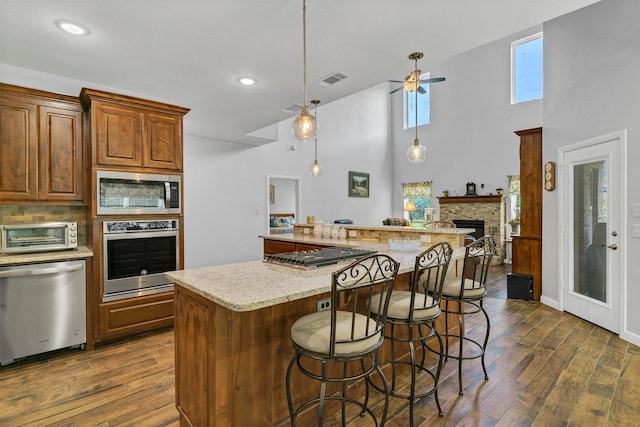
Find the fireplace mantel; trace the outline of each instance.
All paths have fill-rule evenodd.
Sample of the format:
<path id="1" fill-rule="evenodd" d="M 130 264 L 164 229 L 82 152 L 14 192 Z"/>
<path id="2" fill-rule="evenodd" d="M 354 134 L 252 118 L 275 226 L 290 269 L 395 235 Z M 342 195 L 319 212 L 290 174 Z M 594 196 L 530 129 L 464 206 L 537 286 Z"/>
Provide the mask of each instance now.
<path id="1" fill-rule="evenodd" d="M 437 197 L 440 204 L 453 203 L 499 203 L 506 199 L 504 195 L 477 195 L 475 196 L 455 196 L 441 197 Z"/>

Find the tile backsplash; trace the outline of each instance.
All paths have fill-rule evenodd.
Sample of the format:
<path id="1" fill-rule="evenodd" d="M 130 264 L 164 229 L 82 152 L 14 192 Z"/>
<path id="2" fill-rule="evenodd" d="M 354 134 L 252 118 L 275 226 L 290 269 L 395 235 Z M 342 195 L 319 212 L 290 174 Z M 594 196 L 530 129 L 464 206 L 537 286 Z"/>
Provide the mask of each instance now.
<path id="1" fill-rule="evenodd" d="M 7 205 L 0 205 L 0 224 L 8 224 L 34 222 L 76 221 L 78 224 L 78 242 L 79 246 L 86 246 L 86 207 L 82 206 L 29 206 Z"/>

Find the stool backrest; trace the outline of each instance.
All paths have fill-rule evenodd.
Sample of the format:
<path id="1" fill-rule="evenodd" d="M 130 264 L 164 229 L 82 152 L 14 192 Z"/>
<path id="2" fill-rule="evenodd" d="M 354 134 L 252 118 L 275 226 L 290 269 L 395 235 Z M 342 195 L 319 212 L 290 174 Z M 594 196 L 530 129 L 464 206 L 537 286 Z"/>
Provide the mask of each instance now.
<path id="1" fill-rule="evenodd" d="M 332 273 L 330 357 L 334 358 L 336 345 L 352 344 L 358 341 L 365 341 L 379 338 L 376 349 L 382 344 L 384 336 L 384 327 L 391 293 L 394 287 L 400 264 L 390 257 L 382 254 L 374 254 L 358 259 L 347 266 Z M 387 298 L 381 298 L 377 310 L 380 315 L 372 316 L 372 311 L 368 303 L 372 296 L 381 292 Z M 341 334 L 336 334 L 338 313 L 339 313 Z"/>
<path id="2" fill-rule="evenodd" d="M 451 245 L 446 242 L 439 242 L 424 251 L 416 257 L 411 283 L 411 288 L 412 296 L 410 304 L 409 317 L 410 323 L 417 312 L 423 310 L 429 310 L 439 306 L 444 282 L 453 251 Z M 420 294 L 416 299 L 416 294 Z"/>
<path id="3" fill-rule="evenodd" d="M 484 236 L 466 245 L 463 271 L 461 277 L 460 298 L 462 298 L 463 292 L 476 289 L 484 288 L 486 284 L 488 273 L 492 259 L 496 251 L 496 244 L 495 239 L 491 236 Z"/>

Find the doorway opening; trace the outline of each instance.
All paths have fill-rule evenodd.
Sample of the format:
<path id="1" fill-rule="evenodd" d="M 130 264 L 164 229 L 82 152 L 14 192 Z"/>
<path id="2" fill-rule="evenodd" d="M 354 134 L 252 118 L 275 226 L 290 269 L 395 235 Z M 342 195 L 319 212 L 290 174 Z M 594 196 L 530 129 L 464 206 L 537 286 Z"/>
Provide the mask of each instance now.
<path id="1" fill-rule="evenodd" d="M 300 222 L 301 208 L 300 200 L 301 188 L 301 177 L 296 177 L 273 175 L 267 175 L 266 198 L 266 228 L 267 234 L 272 234 L 293 233 L 293 224 Z"/>

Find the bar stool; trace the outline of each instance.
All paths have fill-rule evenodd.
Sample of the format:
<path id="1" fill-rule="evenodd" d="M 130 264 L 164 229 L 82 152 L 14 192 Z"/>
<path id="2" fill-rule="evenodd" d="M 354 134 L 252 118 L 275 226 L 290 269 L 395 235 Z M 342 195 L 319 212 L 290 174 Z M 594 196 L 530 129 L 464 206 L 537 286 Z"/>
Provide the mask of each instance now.
<path id="1" fill-rule="evenodd" d="M 391 342 L 391 360 L 381 361 L 379 365 L 391 364 L 391 386 L 388 395 L 409 400 L 410 427 L 414 425 L 413 416 L 414 401 L 433 393 L 438 410 L 439 416 L 443 415 L 438 396 L 438 385 L 443 359 L 443 345 L 440 335 L 435 327 L 435 320 L 440 316 L 440 301 L 442 288 L 453 250 L 448 242 L 439 242 L 416 256 L 414 267 L 410 282 L 410 290 L 393 290 L 387 313 L 387 326 L 385 338 Z M 410 390 L 408 394 L 400 392 L 398 388 L 404 388 L 404 384 L 397 382 L 398 373 L 396 368 L 402 365 L 409 366 L 411 371 Z M 428 390 L 416 392 L 416 377 L 421 371 L 431 376 L 433 385 Z M 428 351 L 438 354 L 438 361 L 435 368 L 429 369 L 425 366 L 425 357 Z M 408 343 L 410 360 L 396 353 L 396 343 Z M 438 342 L 437 351 L 427 344 L 427 340 L 435 336 Z M 375 307 L 379 305 L 379 300 L 386 295 L 375 295 L 370 302 Z M 416 361 L 416 344 L 421 346 L 421 357 L 419 362 Z"/>
<path id="2" fill-rule="evenodd" d="M 485 354 L 490 332 L 490 319 L 483 306 L 483 298 L 486 294 L 486 282 L 492 258 L 496 250 L 496 242 L 492 236 L 484 236 L 466 245 L 463 267 L 461 277 L 449 278 L 445 280 L 442 292 L 442 299 L 446 302 L 443 312 L 445 316 L 445 332 L 442 336 L 445 340 L 445 362 L 449 358 L 458 360 L 458 371 L 459 395 L 463 395 L 462 382 L 462 361 L 477 358 L 481 359 L 485 380 L 489 380 L 485 364 Z M 482 342 L 466 335 L 465 325 L 469 315 L 482 313 L 486 320 L 486 331 Z M 458 316 L 458 334 L 449 333 L 449 314 L 454 314 Z M 449 339 L 456 339 L 458 343 L 458 351 L 454 353 L 449 351 Z M 471 346 L 465 354 L 464 349 L 465 342 Z"/>
<path id="3" fill-rule="evenodd" d="M 295 354 L 289 364 L 286 375 L 286 391 L 292 427 L 296 426 L 296 419 L 301 412 L 314 405 L 318 405 L 317 426 L 323 426 L 325 402 L 331 400 L 340 401 L 341 407 L 342 424 L 346 425 L 346 405 L 351 404 L 358 406 L 360 417 L 369 414 L 378 427 L 378 421 L 374 413 L 367 405 L 369 400 L 369 375 L 375 371 L 381 379 L 384 395 L 384 407 L 380 426 L 385 426 L 388 408 L 387 382 L 378 364 L 378 351 L 383 342 L 386 314 L 400 264 L 387 255 L 375 254 L 357 260 L 332 274 L 331 309 L 302 316 L 292 325 L 291 334 Z M 291 391 L 291 373 L 294 365 L 307 377 L 320 381 L 319 397 L 302 403 L 295 409 Z M 363 403 L 346 395 L 348 382 L 364 379 L 365 394 Z M 380 298 L 375 308 L 378 316 L 372 316 L 369 301 L 373 295 L 383 293 L 387 298 Z M 327 383 L 341 383 L 341 392 L 327 394 Z"/>

